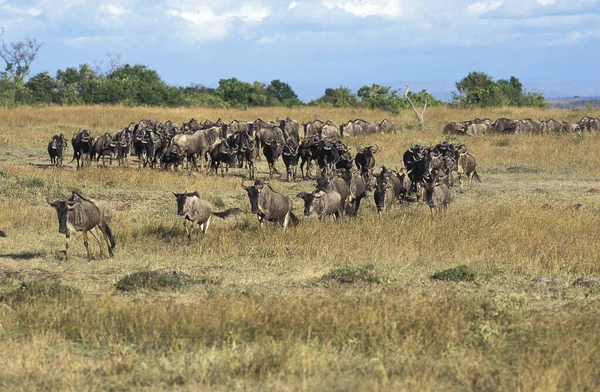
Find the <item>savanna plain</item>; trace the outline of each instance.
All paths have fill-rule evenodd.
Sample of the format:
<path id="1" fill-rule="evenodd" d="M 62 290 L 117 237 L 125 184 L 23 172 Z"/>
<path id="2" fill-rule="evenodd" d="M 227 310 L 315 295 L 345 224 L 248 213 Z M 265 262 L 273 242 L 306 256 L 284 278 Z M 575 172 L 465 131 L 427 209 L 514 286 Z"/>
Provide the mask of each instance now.
<path id="1" fill-rule="evenodd" d="M 349 109 L 301 108 L 268 108 L 243 111 L 194 108 L 53 107 L 0 109 L 0 229 L 7 234 L 0 241 L 0 390 L 173 390 L 389 391 L 485 390 L 514 391 L 591 391 L 600 389 L 600 288 L 600 138 L 599 134 L 447 136 L 441 134 L 445 123 L 478 118 L 549 118 L 575 122 L 585 115 L 599 118 L 599 110 L 505 109 L 474 110 L 431 108 L 425 112 L 426 133 L 419 130 L 412 112 L 390 113 Z M 464 143 L 477 160 L 481 182 L 452 191 L 452 202 L 446 215 L 431 217 L 428 207 L 415 201 L 397 206 L 378 220 L 371 191 L 356 219 L 323 222 L 302 216 L 302 200 L 293 198 L 300 225 L 285 231 L 274 223 L 261 230 L 240 182 L 246 171 L 236 168 L 227 178 L 185 171 L 138 170 L 134 160 L 129 169 L 106 165 L 76 170 L 68 148 L 63 169 L 51 169 L 46 147 L 53 134 L 63 133 L 69 138 L 79 128 L 92 129 L 94 135 L 118 130 L 142 119 L 179 123 L 195 119 L 273 120 L 289 116 L 301 123 L 317 118 L 341 123 L 356 117 L 378 122 L 387 117 L 396 124 L 398 132 L 344 139 L 351 148 L 377 144 L 376 167 L 402 168 L 402 153 L 413 144 L 430 145 L 444 140 Z M 110 210 L 110 224 L 117 242 L 114 258 L 101 258 L 95 240 L 89 241 L 94 257 L 88 264 L 81 234 L 72 238 L 68 262 L 64 255 L 64 235 L 59 234 L 57 215 L 45 199 L 67 198 L 74 189 Z M 223 220 L 214 218 L 207 233 L 189 244 L 171 192 L 196 191 L 217 210 L 238 207 L 243 213 Z M 117 290 L 116 284 L 129 274 L 170 268 L 190 276 L 190 282 L 164 289 Z M 273 189 L 292 197 L 315 186 L 313 181 L 286 182 L 283 163 L 277 164 L 283 178 L 269 180 Z M 468 280 L 437 280 L 432 275 L 446 270 L 470 272 Z M 265 160 L 258 162 L 257 178 L 268 175 Z"/>

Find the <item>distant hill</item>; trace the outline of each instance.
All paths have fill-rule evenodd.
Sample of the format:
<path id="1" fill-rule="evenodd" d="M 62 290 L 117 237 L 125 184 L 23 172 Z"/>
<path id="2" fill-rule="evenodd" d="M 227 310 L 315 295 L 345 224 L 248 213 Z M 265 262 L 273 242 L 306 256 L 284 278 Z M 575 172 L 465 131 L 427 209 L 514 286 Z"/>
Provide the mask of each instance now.
<path id="1" fill-rule="evenodd" d="M 594 106 L 596 108 L 600 108 L 600 97 L 580 97 L 576 96 L 571 98 L 547 98 L 548 103 L 551 108 L 571 109 L 584 109 L 590 105 Z"/>

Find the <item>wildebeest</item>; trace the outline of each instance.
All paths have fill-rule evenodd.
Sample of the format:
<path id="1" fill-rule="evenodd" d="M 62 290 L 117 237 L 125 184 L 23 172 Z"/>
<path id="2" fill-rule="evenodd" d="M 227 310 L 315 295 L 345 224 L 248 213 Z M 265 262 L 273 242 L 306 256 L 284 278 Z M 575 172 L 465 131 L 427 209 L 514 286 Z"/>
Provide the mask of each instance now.
<path id="1" fill-rule="evenodd" d="M 349 168 L 337 170 L 339 175 L 345 182 L 348 187 L 349 193 L 348 197 L 346 200 L 346 206 L 345 211 L 347 215 L 356 216 L 358 212 L 362 199 L 366 197 L 367 188 L 363 178 L 359 171 L 353 173 Z"/>
<path id="2" fill-rule="evenodd" d="M 517 120 L 505 118 L 498 118 L 492 125 L 490 130 L 494 133 L 500 134 L 511 133 L 515 133 Z"/>
<path id="3" fill-rule="evenodd" d="M 316 120 L 309 122 L 303 124 L 304 132 L 304 138 L 309 138 L 316 135 L 320 138 L 322 134 L 322 129 L 325 124 L 325 123 L 317 119 Z"/>
<path id="4" fill-rule="evenodd" d="M 310 174 L 310 170 L 312 166 L 313 152 L 316 151 L 320 139 L 318 135 L 313 135 L 313 136 L 303 139 L 300 143 L 298 150 L 300 161 L 300 167 L 302 179 L 306 179 Z M 304 167 L 306 164 L 306 173 Z"/>
<path id="5" fill-rule="evenodd" d="M 376 182 L 374 194 L 374 199 L 379 218 L 381 219 L 383 210 L 388 211 L 396 201 L 396 195 L 392 179 L 395 178 L 392 171 L 387 170 L 384 166 L 376 177 Z"/>
<path id="6" fill-rule="evenodd" d="M 177 214 L 184 217 L 184 226 L 187 236 L 189 242 L 191 238 L 195 225 L 199 225 L 204 235 L 207 232 L 211 219 L 213 215 L 218 217 L 224 219 L 231 215 L 239 213 L 240 209 L 236 208 L 232 208 L 219 212 L 214 211 L 211 205 L 208 201 L 200 199 L 200 196 L 198 192 L 187 193 L 187 191 L 183 193 L 173 193 L 177 201 Z"/>
<path id="7" fill-rule="evenodd" d="M 432 217 L 435 209 L 439 215 L 442 211 L 446 212 L 449 204 L 451 200 L 450 193 L 450 189 L 445 181 L 441 178 L 437 177 L 430 181 L 426 181 L 424 185 L 425 189 L 425 202 L 430 208 Z"/>
<path id="8" fill-rule="evenodd" d="M 386 133 L 392 133 L 396 132 L 396 128 L 394 123 L 387 119 L 385 119 L 379 124 L 379 128 L 381 132 Z"/>
<path id="9" fill-rule="evenodd" d="M 73 148 L 73 159 L 70 161 L 77 160 L 77 169 L 84 166 L 84 160 L 89 159 L 92 147 L 93 139 L 90 134 L 89 130 L 84 129 L 79 131 L 72 137 L 71 144 Z"/>
<path id="10" fill-rule="evenodd" d="M 323 175 L 317 179 L 316 190 L 320 190 L 325 192 L 334 191 L 340 194 L 341 198 L 340 202 L 341 206 L 341 213 L 345 215 L 346 206 L 346 202 L 350 194 L 350 190 L 348 185 L 344 179 L 338 176 L 325 176 Z"/>
<path id="11" fill-rule="evenodd" d="M 297 197 L 304 200 L 304 216 L 317 215 L 322 223 L 328 215 L 333 215 L 334 220 L 338 220 L 343 211 L 341 200 L 341 195 L 335 191 L 328 191 L 316 190 L 311 193 L 303 192 L 298 193 Z"/>
<path id="12" fill-rule="evenodd" d="M 63 155 L 64 151 L 67 147 L 67 141 L 62 133 L 59 135 L 54 135 L 52 139 L 48 145 L 48 153 L 50 157 L 52 166 L 63 166 Z"/>
<path id="13" fill-rule="evenodd" d="M 267 160 L 269 172 L 269 178 L 271 178 L 274 172 L 278 174 L 278 170 L 275 167 L 275 162 L 279 157 L 282 150 L 279 143 L 275 139 L 264 140 L 262 151 L 263 149 L 263 154 Z"/>
<path id="14" fill-rule="evenodd" d="M 468 152 L 464 146 L 460 146 L 458 152 L 459 150 L 459 156 L 457 164 L 457 172 L 459 176 L 459 184 L 462 188 L 462 174 L 466 175 L 468 179 L 468 184 L 470 187 L 472 179 L 474 179 L 479 182 L 480 180 L 479 176 L 476 170 L 477 162 L 476 157 Z"/>
<path id="15" fill-rule="evenodd" d="M 88 244 L 88 232 L 91 233 L 98 243 L 101 255 L 103 255 L 103 247 L 100 240 L 94 233 L 93 229 L 99 229 L 103 238 L 106 242 L 109 254 L 112 258 L 116 242 L 111 230 L 106 221 L 104 208 L 100 207 L 94 202 L 73 191 L 69 199 L 65 201 L 57 201 L 51 202 L 47 200 L 48 204 L 57 211 L 59 224 L 59 233 L 66 235 L 65 254 L 65 259 L 68 260 L 69 244 L 71 233 L 79 231 L 83 233 L 84 244 L 86 248 L 88 261 L 91 261 L 91 255 Z"/>
<path id="16" fill-rule="evenodd" d="M 530 118 L 526 118 L 521 120 L 516 120 L 515 127 L 515 134 L 541 134 L 545 133 L 545 124 L 541 121 Z"/>
<path id="17" fill-rule="evenodd" d="M 571 133 L 581 132 L 580 124 L 576 123 L 562 122 L 562 129 L 564 132 Z"/>
<path id="18" fill-rule="evenodd" d="M 221 167 L 221 173 L 223 176 L 223 170 L 227 175 L 229 167 L 234 167 L 235 159 L 238 149 L 230 146 L 223 140 L 213 145 L 209 151 L 211 162 L 210 172 L 217 174 L 218 168 Z"/>
<path id="19" fill-rule="evenodd" d="M 192 161 L 194 168 L 199 169 L 196 160 L 197 155 L 201 161 L 201 167 L 203 160 L 206 160 L 206 155 L 209 149 L 216 141 L 220 135 L 220 127 L 211 127 L 211 128 L 199 130 L 192 134 L 180 134 L 175 136 L 172 140 L 171 145 L 176 147 L 181 156 L 187 156 Z"/>
<path id="20" fill-rule="evenodd" d="M 582 131 L 586 131 L 590 132 L 595 131 L 600 131 L 600 118 L 584 117 L 578 122 L 579 127 Z"/>
<path id="21" fill-rule="evenodd" d="M 339 140 L 337 139 L 341 138 L 341 133 L 339 128 L 336 124 L 329 120 L 327 120 L 325 124 L 323 126 L 321 130 L 321 137 L 324 139 L 335 140 Z"/>
<path id="22" fill-rule="evenodd" d="M 282 130 L 284 134 L 286 140 L 286 144 L 291 145 L 292 148 L 297 149 L 299 145 L 300 141 L 299 134 L 299 126 L 298 122 L 287 117 L 285 120 L 280 120 L 279 126 Z"/>
<path id="23" fill-rule="evenodd" d="M 129 167 L 129 161 L 130 149 L 132 141 L 131 123 L 130 126 L 116 133 L 114 141 L 116 145 L 117 151 L 117 158 L 119 166 Z"/>
<path id="24" fill-rule="evenodd" d="M 288 142 L 282 149 L 281 155 L 286 168 L 287 181 L 296 180 L 296 173 L 298 162 L 298 147 L 294 148 L 291 144 L 293 143 Z"/>
<path id="25" fill-rule="evenodd" d="M 453 122 L 445 125 L 443 132 L 444 135 L 457 134 L 461 135 L 466 133 L 466 130 L 469 124 L 469 123 L 465 122 L 455 123 L 457 122 Z"/>
<path id="26" fill-rule="evenodd" d="M 562 123 L 553 119 L 540 119 L 540 120 L 544 125 L 546 129 L 547 132 L 552 132 L 557 133 L 563 131 L 563 127 Z"/>
<path id="27" fill-rule="evenodd" d="M 94 139 L 90 156 L 91 160 L 94 160 L 95 157 L 99 164 L 100 157 L 102 157 L 103 163 L 105 166 L 105 156 L 108 155 L 110 164 L 112 165 L 112 155 L 115 149 L 116 145 L 112 137 L 108 132 L 103 135 L 99 136 Z"/>
<path id="28" fill-rule="evenodd" d="M 273 190 L 269 184 L 259 180 L 255 180 L 254 185 L 250 186 L 245 186 L 242 178 L 241 186 L 247 193 L 250 201 L 252 214 L 256 214 L 262 229 L 265 221 L 278 222 L 283 224 L 284 231 L 290 225 L 296 225 L 299 221 L 292 211 L 293 207 L 293 203 L 290 198 Z"/>
<path id="29" fill-rule="evenodd" d="M 488 119 L 482 119 L 476 118 L 468 124 L 465 130 L 465 134 L 468 136 L 475 136 L 487 134 L 489 132 L 492 125 L 492 121 Z"/>
<path id="30" fill-rule="evenodd" d="M 375 159 L 374 155 L 379 151 L 378 145 L 375 145 L 375 150 L 373 146 L 368 146 L 361 149 L 360 144 L 357 148 L 357 153 L 354 158 L 356 166 L 360 170 L 367 187 L 369 187 L 370 181 L 370 171 L 374 168 L 375 164 Z"/>

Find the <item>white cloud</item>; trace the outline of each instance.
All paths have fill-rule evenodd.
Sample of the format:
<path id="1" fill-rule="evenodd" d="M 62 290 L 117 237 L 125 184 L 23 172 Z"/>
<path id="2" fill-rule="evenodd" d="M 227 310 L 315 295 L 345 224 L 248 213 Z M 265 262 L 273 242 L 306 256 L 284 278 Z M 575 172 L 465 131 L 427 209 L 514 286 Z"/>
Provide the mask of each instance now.
<path id="1" fill-rule="evenodd" d="M 292 10 L 298 6 L 298 2 L 296 1 L 292 1 L 288 6 L 288 10 Z"/>
<path id="2" fill-rule="evenodd" d="M 100 6 L 100 9 L 105 12 L 114 16 L 120 16 L 130 12 L 128 10 L 118 5 L 111 3 L 108 4 L 104 5 L 104 4 Z"/>
<path id="3" fill-rule="evenodd" d="M 538 3 L 543 6 L 552 5 L 556 3 L 558 1 L 556 0 L 536 0 L 537 2 Z"/>
<path id="4" fill-rule="evenodd" d="M 492 1 L 488 2 L 476 2 L 471 4 L 467 7 L 467 11 L 472 14 L 481 15 L 497 9 L 504 4 L 500 1 Z"/>
<path id="5" fill-rule="evenodd" d="M 397 17 L 401 15 L 401 11 L 400 0 L 323 0 L 323 5 L 329 9 L 338 8 L 358 17 L 376 16 L 385 17 Z"/>
<path id="6" fill-rule="evenodd" d="M 181 19 L 188 24 L 179 25 L 172 35 L 188 42 L 194 43 L 224 39 L 230 34 L 231 26 L 234 22 L 238 21 L 244 24 L 253 24 L 260 23 L 265 19 L 270 16 L 272 12 L 269 7 L 258 3 L 246 3 L 237 8 L 226 11 L 217 14 L 211 7 L 204 5 L 189 6 L 184 9 L 170 9 L 165 13 L 169 16 Z"/>

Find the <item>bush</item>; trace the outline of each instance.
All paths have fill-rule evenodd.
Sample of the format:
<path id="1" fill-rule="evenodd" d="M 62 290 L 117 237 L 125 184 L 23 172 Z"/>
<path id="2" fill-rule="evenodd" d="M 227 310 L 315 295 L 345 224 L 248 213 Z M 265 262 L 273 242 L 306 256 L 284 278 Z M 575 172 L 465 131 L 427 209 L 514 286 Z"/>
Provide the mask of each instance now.
<path id="1" fill-rule="evenodd" d="M 1 296 L 0 297 L 0 302 L 13 303 L 32 303 L 42 301 L 54 301 L 63 303 L 81 299 L 82 298 L 80 290 L 76 288 L 56 282 L 42 281 L 26 281 L 21 283 L 20 287 Z"/>
<path id="2" fill-rule="evenodd" d="M 381 283 L 380 277 L 375 273 L 374 266 L 371 264 L 360 266 L 348 266 L 337 268 L 322 276 L 321 281 L 335 281 L 339 283 L 355 283 L 359 282 L 376 283 Z"/>
<path id="3" fill-rule="evenodd" d="M 195 282 L 190 276 L 170 269 L 154 271 L 143 271 L 134 273 L 126 276 L 119 280 L 115 286 L 117 290 L 124 291 L 134 291 L 144 289 L 159 291 L 160 290 L 176 290 L 180 289 L 188 284 Z"/>
<path id="4" fill-rule="evenodd" d="M 458 282 L 461 281 L 474 281 L 476 276 L 475 272 L 472 269 L 465 265 L 461 265 L 453 268 L 441 271 L 435 272 L 431 278 L 435 280 L 452 281 Z"/>

